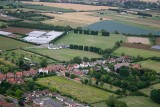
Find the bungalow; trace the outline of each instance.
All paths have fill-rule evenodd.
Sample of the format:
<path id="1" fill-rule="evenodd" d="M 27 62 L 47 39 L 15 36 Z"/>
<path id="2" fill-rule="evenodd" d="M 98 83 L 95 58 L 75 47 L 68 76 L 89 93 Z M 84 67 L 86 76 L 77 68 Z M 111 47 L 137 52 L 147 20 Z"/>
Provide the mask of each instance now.
<path id="1" fill-rule="evenodd" d="M 7 78 L 14 78 L 15 77 L 14 73 L 8 72 L 7 74 Z"/>
<path id="2" fill-rule="evenodd" d="M 48 69 L 46 68 L 40 68 L 38 72 L 38 73 L 42 73 L 40 72 L 48 74 Z"/>
<path id="3" fill-rule="evenodd" d="M 20 78 L 23 77 L 23 73 L 21 72 L 16 72 L 15 74 L 16 78 Z"/>

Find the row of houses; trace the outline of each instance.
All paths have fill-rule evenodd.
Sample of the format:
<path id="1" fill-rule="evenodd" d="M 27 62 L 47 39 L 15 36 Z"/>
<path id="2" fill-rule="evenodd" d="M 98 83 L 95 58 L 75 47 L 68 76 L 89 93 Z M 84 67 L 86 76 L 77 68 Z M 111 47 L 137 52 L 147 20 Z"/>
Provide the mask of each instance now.
<path id="1" fill-rule="evenodd" d="M 5 107 L 16 107 L 16 105 L 10 103 L 0 98 L 0 106 Z"/>
<path id="2" fill-rule="evenodd" d="M 35 91 L 28 93 L 23 94 L 23 96 L 22 96 L 25 100 L 25 102 L 31 102 L 33 103 L 33 107 L 38 107 L 36 106 L 41 107 L 64 107 L 64 105 L 68 106 L 69 107 L 86 107 L 83 105 L 79 104 L 71 99 L 66 97 L 64 97 L 58 94 L 59 93 L 52 92 L 48 90 L 45 90 L 41 91 Z M 51 98 L 55 98 L 56 100 L 55 100 Z M 57 99 L 59 101 L 56 101 Z"/>

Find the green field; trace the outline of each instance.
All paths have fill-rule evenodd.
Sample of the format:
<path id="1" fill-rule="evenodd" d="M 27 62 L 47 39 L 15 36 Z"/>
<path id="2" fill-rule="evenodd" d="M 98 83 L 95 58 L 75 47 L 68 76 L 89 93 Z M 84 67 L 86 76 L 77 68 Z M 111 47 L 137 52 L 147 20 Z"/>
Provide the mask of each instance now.
<path id="1" fill-rule="evenodd" d="M 102 56 L 95 53 L 84 51 L 77 50 L 67 49 L 52 50 L 46 49 L 37 49 L 31 48 L 33 49 L 28 49 L 31 51 L 45 55 L 46 55 L 52 58 L 62 61 L 68 61 L 72 59 L 77 56 L 81 57 L 81 58 L 85 57 L 92 58 L 99 58 Z"/>
<path id="2" fill-rule="evenodd" d="M 55 76 L 53 77 L 39 78 L 37 81 L 38 84 L 40 84 L 44 86 L 46 86 L 52 89 L 53 88 L 55 88 L 59 90 L 60 92 L 73 96 L 79 100 L 84 101 L 88 103 L 92 103 L 100 101 L 106 100 L 111 93 L 95 88 L 87 85 L 82 84 L 78 82 L 74 82 L 74 81 L 61 77 Z"/>
<path id="3" fill-rule="evenodd" d="M 126 102 L 128 106 L 129 107 L 160 107 L 160 104 L 158 104 L 152 101 L 150 98 L 137 96 L 129 96 L 125 98 L 121 98 L 120 100 Z"/>
<path id="4" fill-rule="evenodd" d="M 142 65 L 143 68 L 146 68 L 157 71 L 158 72 L 160 72 L 160 62 L 151 60 L 147 60 L 145 61 L 137 62 Z"/>
<path id="5" fill-rule="evenodd" d="M 61 43 L 70 45 L 68 44 L 72 44 L 86 46 L 92 46 L 97 47 L 103 49 L 112 48 L 115 44 L 116 41 L 125 40 L 125 37 L 121 35 L 112 34 L 108 37 L 101 36 L 97 36 L 91 35 L 79 34 L 70 33 L 67 35 L 55 42 L 55 44 L 59 44 Z"/>
<path id="6" fill-rule="evenodd" d="M 4 24 L 6 23 L 0 21 L 0 27 Z"/>
<path id="7" fill-rule="evenodd" d="M 13 60 L 16 61 L 22 58 L 23 59 L 25 60 L 23 61 L 27 61 L 28 62 L 29 61 L 37 63 L 40 63 L 44 57 L 41 56 L 30 52 L 24 51 L 19 49 L 17 50 L 8 51 L 2 52 L 2 53 L 0 57 L 4 58 L 7 57 L 8 59 L 6 60 L 11 61 Z M 47 59 L 48 63 L 53 63 L 56 61 L 49 59 L 48 60 Z M 23 58 L 27 58 L 30 60 L 26 60 Z M 14 56 L 13 54 L 14 52 Z"/>
<path id="8" fill-rule="evenodd" d="M 153 85 L 147 88 L 146 88 L 139 90 L 141 92 L 145 94 L 150 95 L 151 90 L 156 89 L 160 89 L 160 83 Z"/>
<path id="9" fill-rule="evenodd" d="M 133 56 L 137 57 L 139 55 L 145 58 L 151 57 L 154 56 L 160 57 L 160 52 L 146 50 L 131 48 L 125 47 L 121 47 L 112 53 L 115 55 L 122 55 L 120 54 L 125 53 L 127 55 Z"/>
<path id="10" fill-rule="evenodd" d="M 6 37 L 0 36 L 0 50 L 5 50 L 18 48 L 23 47 L 35 46 L 34 45 L 27 43 L 19 41 L 12 39 Z"/>

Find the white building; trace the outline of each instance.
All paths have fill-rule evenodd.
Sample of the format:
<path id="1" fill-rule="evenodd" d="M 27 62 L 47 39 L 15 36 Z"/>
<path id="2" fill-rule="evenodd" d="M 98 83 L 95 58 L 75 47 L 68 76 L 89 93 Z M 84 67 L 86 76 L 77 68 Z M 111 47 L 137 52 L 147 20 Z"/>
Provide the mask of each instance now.
<path id="1" fill-rule="evenodd" d="M 41 73 L 41 72 L 44 73 L 48 74 L 48 69 L 46 68 L 40 68 L 38 72 Z"/>

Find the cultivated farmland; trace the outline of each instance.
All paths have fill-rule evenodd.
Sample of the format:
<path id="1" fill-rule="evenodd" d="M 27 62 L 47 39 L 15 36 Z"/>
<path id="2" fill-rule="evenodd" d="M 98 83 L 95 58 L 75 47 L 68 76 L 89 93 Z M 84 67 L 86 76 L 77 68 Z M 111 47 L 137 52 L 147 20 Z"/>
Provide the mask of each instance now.
<path id="1" fill-rule="evenodd" d="M 67 44 L 73 44 L 87 46 L 93 46 L 104 49 L 111 48 L 115 45 L 116 41 L 121 41 L 119 40 L 125 41 L 125 36 L 122 35 L 112 34 L 108 37 L 100 36 L 88 35 L 82 34 L 78 34 L 70 33 L 67 35 L 55 42 L 55 44 L 62 44 L 60 43 Z"/>
<path id="2" fill-rule="evenodd" d="M 0 37 L 0 50 L 5 50 L 17 48 L 26 47 L 34 46 L 34 45 L 27 43 L 19 41 L 9 38 L 1 36 Z"/>
<path id="3" fill-rule="evenodd" d="M 137 43 L 146 44 L 150 44 L 150 42 L 148 38 L 134 37 L 127 37 L 127 42 L 130 43 Z"/>
<path id="4" fill-rule="evenodd" d="M 74 81 L 61 77 L 56 76 L 52 77 L 41 78 L 37 80 L 37 83 L 45 86 L 49 87 L 50 89 L 55 88 L 61 92 L 72 96 L 76 98 L 81 101 L 84 101 L 88 103 L 92 103 L 100 101 L 106 100 L 111 93 L 95 88 L 87 85 L 84 85 L 78 82 L 74 82 Z"/>
<path id="5" fill-rule="evenodd" d="M 147 60 L 145 61 L 137 62 L 141 64 L 143 68 L 146 68 L 157 71 L 158 72 L 160 72 L 160 62 L 151 60 Z"/>
<path id="6" fill-rule="evenodd" d="M 54 50 L 44 49 L 36 49 L 32 48 L 34 49 L 28 49 L 31 51 L 45 55 L 58 60 L 63 61 L 68 61 L 72 59 L 77 56 L 80 56 L 81 58 L 85 57 L 92 58 L 99 58 L 102 56 L 95 53 L 84 51 L 77 50 L 65 49 Z"/>
<path id="7" fill-rule="evenodd" d="M 145 50 L 138 49 L 125 47 L 122 47 L 118 48 L 116 51 L 115 50 L 113 54 L 118 55 L 122 55 L 120 54 L 125 53 L 127 55 L 133 56 L 137 57 L 139 55 L 145 58 L 151 57 L 155 56 L 160 57 L 160 52 Z"/>
<path id="8" fill-rule="evenodd" d="M 102 6 L 98 6 L 88 5 L 76 4 L 62 3 L 55 3 L 41 2 L 22 2 L 25 3 L 37 5 L 42 5 L 46 6 L 55 7 L 67 9 L 72 9 L 78 11 L 83 11 L 96 10 L 107 9 L 112 8 L 116 8 L 116 7 Z"/>
<path id="9" fill-rule="evenodd" d="M 156 44 L 159 45 L 160 45 L 160 38 L 157 38 L 156 40 Z"/>

